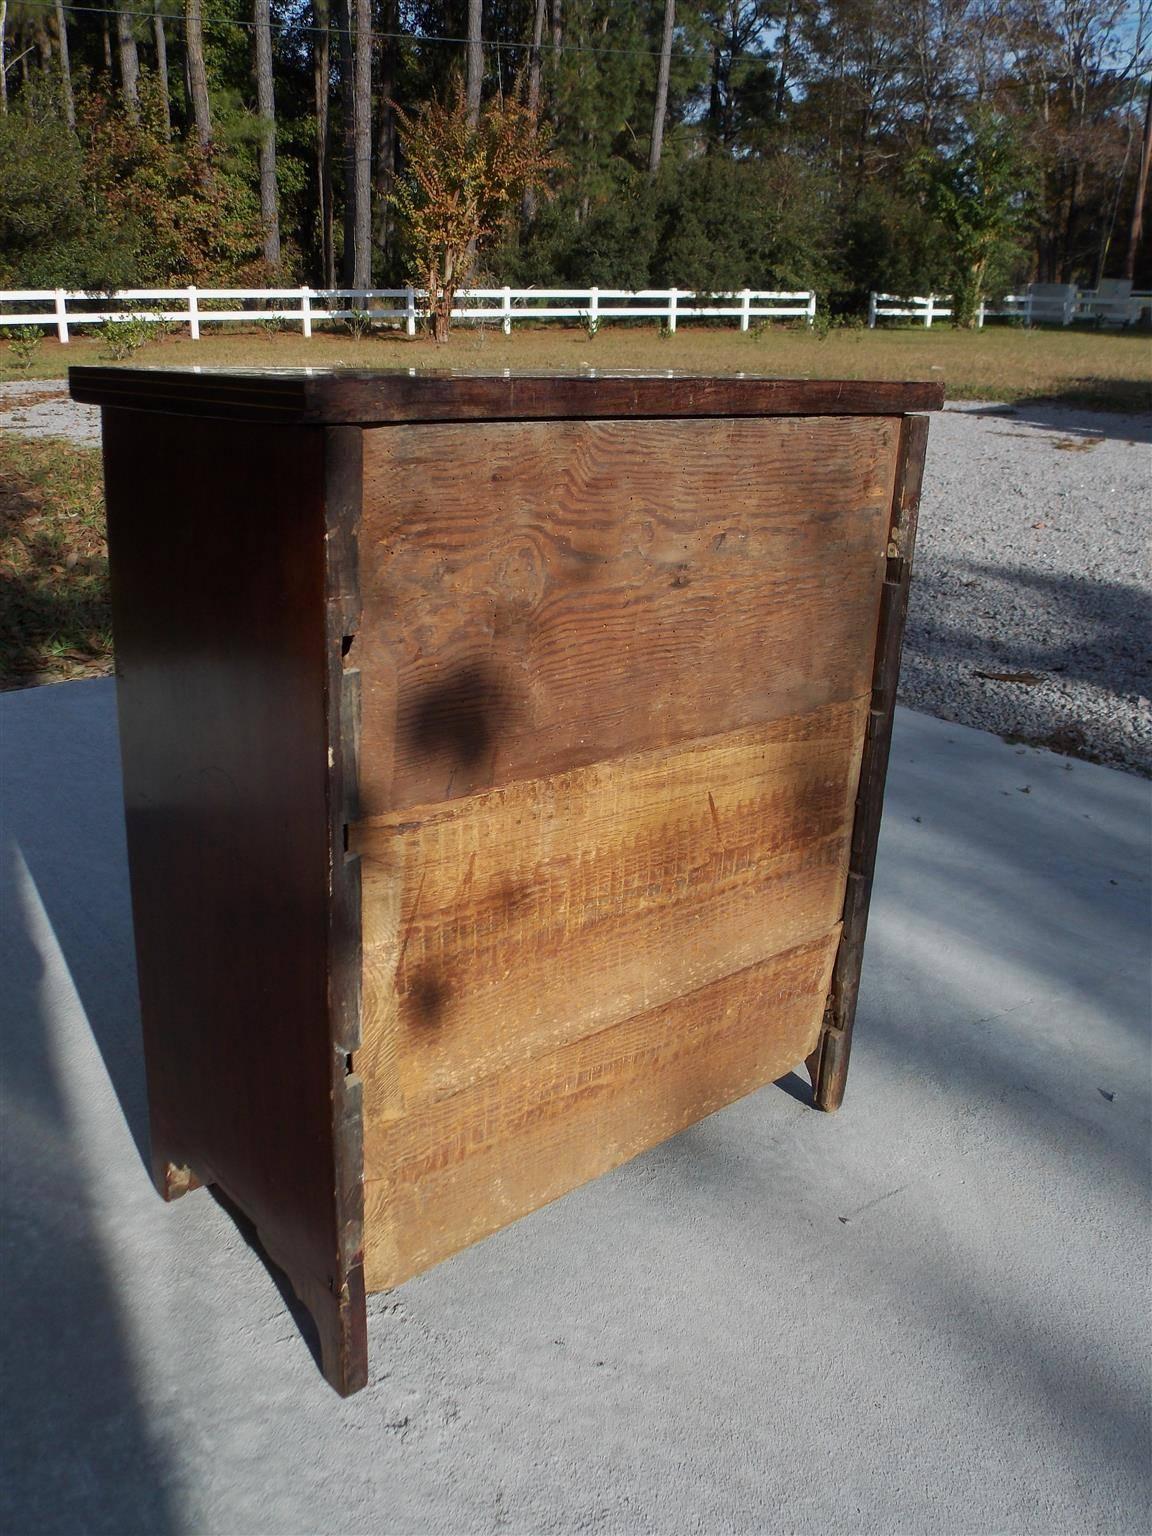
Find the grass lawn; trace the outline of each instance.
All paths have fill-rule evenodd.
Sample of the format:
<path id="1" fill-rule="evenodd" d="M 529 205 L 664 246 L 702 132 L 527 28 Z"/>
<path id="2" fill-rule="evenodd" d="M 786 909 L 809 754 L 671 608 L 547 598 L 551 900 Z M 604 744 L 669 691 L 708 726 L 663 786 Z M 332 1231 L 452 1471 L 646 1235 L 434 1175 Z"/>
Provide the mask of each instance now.
<path id="1" fill-rule="evenodd" d="M 736 328 L 683 327 L 674 337 L 662 339 L 654 326 L 605 325 L 593 340 L 580 329 L 544 324 L 517 329 L 507 338 L 496 328 L 459 326 L 448 343 L 439 348 L 430 340 L 385 329 L 359 342 L 338 333 L 318 332 L 309 340 L 290 332 L 210 328 L 198 343 L 181 334 L 146 345 L 132 360 L 136 364 L 270 367 L 321 366 L 447 368 L 475 371 L 498 369 L 672 369 L 700 373 L 752 373 L 801 378 L 929 379 L 943 381 L 948 398 L 1010 401 L 1031 398 L 1057 398 L 1098 408 L 1140 410 L 1152 402 L 1152 340 L 1146 332 L 1117 334 L 1090 330 L 1027 330 L 1012 326 L 990 327 L 981 332 L 957 332 L 946 327 L 836 330 L 824 336 L 778 325 L 742 335 Z M 60 378 L 69 364 L 101 362 L 101 341 L 77 338 L 64 347 L 49 339 L 39 349 L 28 378 Z M 10 367 L 0 367 L 0 379 L 18 377 Z M 0 366 L 9 360 L 0 349 Z"/>
<path id="2" fill-rule="evenodd" d="M 102 674 L 111 670 L 111 637 L 100 451 L 95 448 L 79 448 L 54 440 L 33 440 L 0 434 L 0 689 Z"/>

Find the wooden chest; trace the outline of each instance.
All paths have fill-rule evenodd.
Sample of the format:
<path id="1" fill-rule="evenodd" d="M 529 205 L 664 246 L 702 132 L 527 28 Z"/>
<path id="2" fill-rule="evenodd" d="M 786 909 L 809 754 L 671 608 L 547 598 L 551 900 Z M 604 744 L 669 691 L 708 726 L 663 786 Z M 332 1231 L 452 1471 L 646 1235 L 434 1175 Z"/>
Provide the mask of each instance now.
<path id="1" fill-rule="evenodd" d="M 843 1093 L 888 748 L 927 422 L 937 386 L 667 377 L 528 377 L 74 368 L 73 396 L 102 407 L 126 809 L 156 1180 L 167 1198 L 216 1182 L 246 1214 L 317 1320 L 328 1379 L 343 1393 L 366 1382 L 365 1290 L 389 1288 L 807 1060 L 818 1105 L 835 1109 Z"/>

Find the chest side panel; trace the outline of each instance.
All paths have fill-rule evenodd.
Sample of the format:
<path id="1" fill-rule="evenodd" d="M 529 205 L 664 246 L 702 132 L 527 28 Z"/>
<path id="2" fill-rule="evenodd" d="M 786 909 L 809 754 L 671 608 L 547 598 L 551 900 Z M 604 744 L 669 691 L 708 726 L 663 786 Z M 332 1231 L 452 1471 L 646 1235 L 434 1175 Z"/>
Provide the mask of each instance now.
<path id="1" fill-rule="evenodd" d="M 841 918 L 899 437 L 896 418 L 821 418 L 414 425 L 366 431 L 360 552 L 364 613 L 357 645 L 364 692 L 359 824 L 351 832 L 364 877 L 364 1040 L 356 1065 L 365 1082 L 366 1261 L 369 1285 L 392 1284 L 793 1067 L 816 1043 Z"/>

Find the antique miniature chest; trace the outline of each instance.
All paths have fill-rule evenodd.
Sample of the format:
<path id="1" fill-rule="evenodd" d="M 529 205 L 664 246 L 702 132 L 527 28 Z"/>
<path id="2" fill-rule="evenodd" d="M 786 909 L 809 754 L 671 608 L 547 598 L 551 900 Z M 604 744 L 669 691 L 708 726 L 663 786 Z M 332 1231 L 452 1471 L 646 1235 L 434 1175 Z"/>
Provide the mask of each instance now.
<path id="1" fill-rule="evenodd" d="M 343 1393 L 366 1382 L 365 1290 L 387 1289 L 807 1061 L 820 1107 L 834 1109 L 843 1093 L 890 734 L 927 421 L 941 399 L 936 385 L 588 375 L 545 377 L 74 368 L 72 394 L 102 409 L 124 783 L 155 1175 L 166 1197 L 216 1182 L 248 1216 L 318 1323 L 327 1377 Z"/>

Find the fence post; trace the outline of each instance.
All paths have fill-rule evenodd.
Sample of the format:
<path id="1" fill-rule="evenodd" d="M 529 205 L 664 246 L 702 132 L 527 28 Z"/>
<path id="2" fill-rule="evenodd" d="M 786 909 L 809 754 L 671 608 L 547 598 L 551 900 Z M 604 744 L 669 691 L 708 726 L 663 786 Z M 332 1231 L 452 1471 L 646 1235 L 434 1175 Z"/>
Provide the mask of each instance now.
<path id="1" fill-rule="evenodd" d="M 983 329 L 985 320 L 986 300 L 982 298 L 980 302 L 977 314 L 977 328 Z"/>
<path id="2" fill-rule="evenodd" d="M 669 334 L 675 334 L 677 326 L 677 299 L 678 291 L 675 287 L 669 291 L 669 301 L 667 327 Z"/>
<path id="3" fill-rule="evenodd" d="M 191 340 L 196 341 L 200 340 L 200 327 L 197 294 L 197 288 L 191 284 L 187 289 L 188 321 Z"/>
<path id="4" fill-rule="evenodd" d="M 405 315 L 406 321 L 406 334 L 413 337 L 416 333 L 416 317 L 415 294 L 413 286 L 408 286 L 405 291 L 406 299 Z"/>
<path id="5" fill-rule="evenodd" d="M 868 319 L 868 328 L 875 328 L 877 316 L 877 296 L 875 292 L 871 292 L 869 296 Z"/>
<path id="6" fill-rule="evenodd" d="M 814 290 L 809 292 L 806 317 L 806 322 L 809 327 L 814 326 L 816 315 L 816 295 Z"/>
<path id="7" fill-rule="evenodd" d="M 310 289 L 306 286 L 300 291 L 301 305 L 302 337 L 306 339 L 310 338 L 312 334 L 310 297 Z"/>
<path id="8" fill-rule="evenodd" d="M 926 328 L 930 328 L 933 322 L 934 310 L 934 295 L 930 292 L 927 297 L 924 323 Z"/>
<path id="9" fill-rule="evenodd" d="M 592 330 L 594 335 L 599 325 L 599 291 L 597 286 L 590 289 L 590 300 L 589 317 Z"/>
<path id="10" fill-rule="evenodd" d="M 511 335 L 512 322 L 511 289 L 507 285 L 503 289 L 502 330 L 505 335 Z"/>
<path id="11" fill-rule="evenodd" d="M 58 339 L 61 344 L 66 344 L 70 341 L 67 321 L 66 291 L 58 288 L 55 292 L 55 310 Z"/>
<path id="12" fill-rule="evenodd" d="M 751 297 L 750 290 L 746 288 L 741 292 L 741 302 L 740 331 L 747 332 L 750 326 L 750 301 Z"/>

